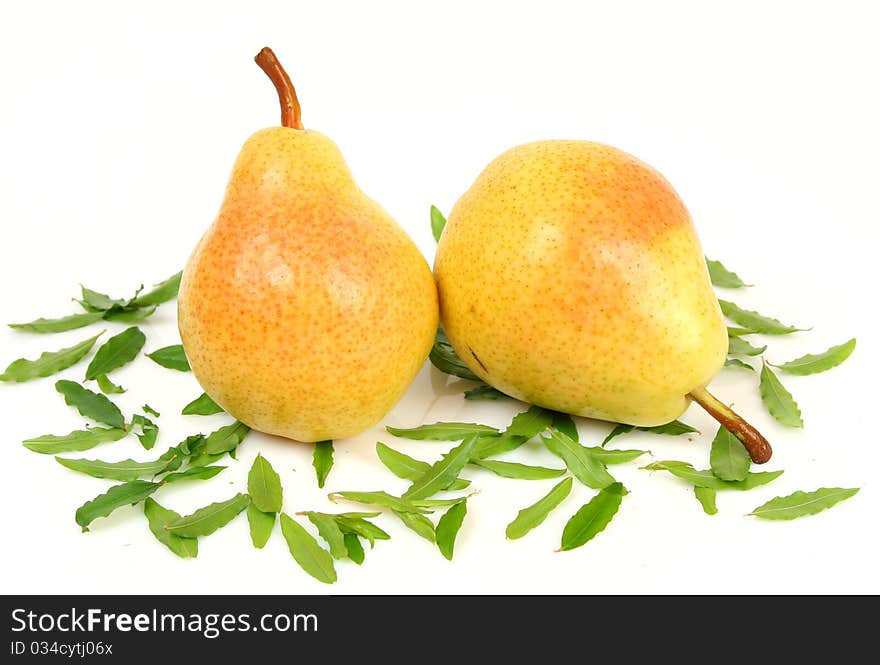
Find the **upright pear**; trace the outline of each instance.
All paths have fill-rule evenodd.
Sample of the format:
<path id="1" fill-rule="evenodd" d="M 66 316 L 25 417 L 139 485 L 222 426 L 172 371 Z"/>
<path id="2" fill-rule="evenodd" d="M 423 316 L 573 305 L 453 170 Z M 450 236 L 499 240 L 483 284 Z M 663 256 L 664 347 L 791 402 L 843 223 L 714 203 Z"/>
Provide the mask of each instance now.
<path id="1" fill-rule="evenodd" d="M 412 241 L 387 213 L 358 188 L 338 148 L 327 136 L 303 128 L 295 90 L 272 52 L 265 48 L 255 60 L 273 81 L 281 99 L 283 126 L 260 130 L 247 140 L 235 163 L 218 217 L 197 245 L 183 273 L 179 297 L 179 330 L 189 362 L 203 390 L 230 414 L 256 430 L 308 442 L 347 437 L 367 429 L 383 417 L 399 399 L 427 357 L 438 323 L 437 295 L 430 268 Z"/>
<path id="2" fill-rule="evenodd" d="M 475 374 L 499 390 L 530 403 L 573 414 L 640 426 L 655 426 L 675 420 L 695 398 L 745 443 L 755 461 L 769 460 L 770 448 L 763 437 L 704 388 L 725 362 L 728 343 L 725 323 L 709 280 L 701 248 L 688 211 L 669 183 L 654 169 L 623 151 L 598 143 L 560 140 L 536 142 L 514 148 L 495 159 L 453 207 L 439 243 L 435 264 L 443 327 L 456 351 Z"/>

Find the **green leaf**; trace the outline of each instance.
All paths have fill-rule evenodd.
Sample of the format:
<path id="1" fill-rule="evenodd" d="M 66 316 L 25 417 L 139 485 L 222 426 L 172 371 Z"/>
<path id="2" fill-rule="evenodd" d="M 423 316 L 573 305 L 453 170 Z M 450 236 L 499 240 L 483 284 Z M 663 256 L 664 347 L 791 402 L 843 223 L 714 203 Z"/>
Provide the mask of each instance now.
<path id="1" fill-rule="evenodd" d="M 107 295 L 87 288 L 81 285 L 82 299 L 79 303 L 88 311 L 104 311 L 123 306 L 127 302 L 123 299 L 114 299 Z"/>
<path id="2" fill-rule="evenodd" d="M 189 372 L 191 369 L 183 349 L 183 345 L 178 344 L 161 348 L 146 356 L 163 367 L 183 372 Z"/>
<path id="3" fill-rule="evenodd" d="M 148 450 L 152 449 L 157 439 L 159 428 L 154 422 L 142 415 L 137 414 L 132 417 L 132 421 L 129 427 L 133 431 L 140 428 L 140 432 L 135 433 L 140 442 L 143 448 Z"/>
<path id="4" fill-rule="evenodd" d="M 0 376 L 0 381 L 24 382 L 36 378 L 46 377 L 73 366 L 89 353 L 97 340 L 103 333 L 103 331 L 96 335 L 73 346 L 64 348 L 51 352 L 43 352 L 36 360 L 28 360 L 23 358 L 13 361 Z"/>
<path id="5" fill-rule="evenodd" d="M 439 242 L 443 230 L 446 224 L 446 220 L 444 216 L 436 206 L 432 205 L 430 211 L 431 228 L 435 241 Z"/>
<path id="6" fill-rule="evenodd" d="M 95 477 L 120 481 L 131 481 L 139 478 L 156 476 L 166 468 L 167 462 L 160 460 L 144 462 L 137 462 L 131 459 L 115 462 L 109 462 L 98 460 L 76 459 L 70 459 L 55 457 L 57 462 L 69 469 Z"/>
<path id="7" fill-rule="evenodd" d="M 305 572 L 324 583 L 334 583 L 337 578 L 332 557 L 328 551 L 322 548 L 314 537 L 310 534 L 298 523 L 283 512 L 280 519 L 282 531 L 292 556 Z"/>
<path id="8" fill-rule="evenodd" d="M 614 449 L 610 450 L 599 447 L 585 447 L 591 456 L 600 462 L 606 465 L 619 464 L 628 462 L 648 453 L 648 451 L 636 449 L 620 450 Z"/>
<path id="9" fill-rule="evenodd" d="M 628 493 L 621 483 L 615 482 L 602 490 L 572 516 L 564 528 L 562 539 L 561 550 L 565 551 L 574 549 L 583 545 L 605 529 L 618 511 L 621 504 L 623 495 Z"/>
<path id="10" fill-rule="evenodd" d="M 559 505 L 570 493 L 573 482 L 572 477 L 567 477 L 556 485 L 543 497 L 535 503 L 519 511 L 515 519 L 507 526 L 506 533 L 507 538 L 512 539 L 521 538 L 544 521 L 551 511 Z"/>
<path id="11" fill-rule="evenodd" d="M 397 477 L 409 480 L 414 480 L 422 476 L 431 467 L 429 463 L 415 459 L 391 448 L 381 442 L 377 442 L 376 449 L 380 461 Z M 470 481 L 457 479 L 446 489 L 455 490 L 464 489 L 470 485 Z"/>
<path id="12" fill-rule="evenodd" d="M 102 393 L 107 394 L 121 394 L 126 392 L 126 389 L 119 385 L 115 384 L 105 375 L 99 375 L 97 378 L 97 384 Z"/>
<path id="13" fill-rule="evenodd" d="M 616 482 L 614 478 L 608 473 L 603 463 L 590 454 L 589 450 L 566 435 L 558 431 L 551 430 L 549 436 L 542 436 L 542 440 L 550 451 L 563 459 L 567 467 L 580 482 L 594 489 L 601 489 Z"/>
<path id="14" fill-rule="evenodd" d="M 377 515 L 376 513 L 344 513 L 331 515 L 336 521 L 343 533 L 354 533 L 368 540 L 372 547 L 375 540 L 386 540 L 390 539 L 390 535 L 380 528 L 367 520 L 366 517 L 373 517 Z"/>
<path id="15" fill-rule="evenodd" d="M 841 345 L 834 346 L 819 354 L 808 354 L 783 364 L 774 366 L 786 373 L 798 375 L 809 375 L 829 370 L 841 364 L 851 355 L 856 345 L 856 339 L 854 338 Z"/>
<path id="16" fill-rule="evenodd" d="M 725 481 L 742 481 L 748 477 L 751 461 L 748 453 L 743 444 L 725 428 L 721 426 L 716 434 L 711 445 L 710 460 L 710 466 L 713 474 L 718 478 Z"/>
<path id="17" fill-rule="evenodd" d="M 552 414 L 552 426 L 559 431 L 566 435 L 574 441 L 579 443 L 579 434 L 575 423 L 570 415 L 563 413 L 554 411 Z"/>
<path id="18" fill-rule="evenodd" d="M 252 503 L 248 505 L 246 513 L 249 524 L 250 535 L 253 544 L 255 548 L 260 549 L 264 547 L 268 540 L 274 527 L 276 516 L 274 512 L 269 513 L 258 510 Z"/>
<path id="19" fill-rule="evenodd" d="M 198 539 L 180 537 L 166 530 L 164 526 L 182 517 L 174 511 L 163 507 L 149 496 L 144 502 L 144 511 L 150 530 L 159 542 L 163 544 L 175 554 L 182 558 L 195 558 L 198 553 Z"/>
<path id="20" fill-rule="evenodd" d="M 762 367 L 760 378 L 760 394 L 765 405 L 772 416 L 781 423 L 789 427 L 802 428 L 804 424 L 800 410 L 791 393 L 787 391 L 773 371 L 772 371 L 766 363 Z"/>
<path id="21" fill-rule="evenodd" d="M 475 434 L 498 434 L 498 429 L 485 425 L 470 423 L 448 422 L 438 422 L 409 429 L 404 429 L 387 426 L 386 430 L 394 436 L 417 440 L 460 441 Z"/>
<path id="22" fill-rule="evenodd" d="M 43 454 L 54 454 L 89 450 L 102 443 L 120 440 L 128 434 L 125 430 L 118 428 L 103 428 L 98 427 L 86 430 L 77 430 L 65 435 L 47 435 L 25 440 L 22 444 L 31 451 Z"/>
<path id="23" fill-rule="evenodd" d="M 435 537 L 437 545 L 444 557 L 448 560 L 452 560 L 455 542 L 456 538 L 467 512 L 467 502 L 464 500 L 453 505 L 440 519 L 435 530 Z"/>
<path id="24" fill-rule="evenodd" d="M 747 341 L 739 337 L 729 337 L 728 344 L 728 354 L 735 355 L 756 356 L 761 354 L 766 350 L 767 346 L 757 347 L 751 344 Z"/>
<path id="25" fill-rule="evenodd" d="M 412 484 L 402 496 L 403 499 L 413 500 L 427 498 L 446 488 L 455 481 L 462 470 L 469 460 L 472 451 L 477 441 L 478 436 L 471 436 L 446 454 L 437 462 L 429 467 L 422 476 L 414 480 Z"/>
<path id="26" fill-rule="evenodd" d="M 697 499 L 700 503 L 705 513 L 709 515 L 713 515 L 717 513 L 716 500 L 716 490 L 713 488 L 694 486 L 694 492 Z"/>
<path id="27" fill-rule="evenodd" d="M 204 480 L 212 478 L 227 468 L 226 466 L 195 466 L 179 472 L 170 473 L 161 479 L 162 483 L 167 484 L 184 480 Z"/>
<path id="28" fill-rule="evenodd" d="M 685 480 L 696 486 L 712 488 L 718 490 L 729 489 L 743 491 L 749 490 L 768 483 L 782 475 L 782 470 L 771 472 L 750 472 L 743 481 L 724 481 L 718 478 L 709 470 L 696 470 L 690 463 L 678 461 L 658 461 L 641 468 L 648 470 L 665 470 L 675 476 Z"/>
<path id="29" fill-rule="evenodd" d="M 78 508 L 75 515 L 76 523 L 85 530 L 96 518 L 109 516 L 115 509 L 123 506 L 138 503 L 144 500 L 159 488 L 161 484 L 140 480 L 136 480 L 113 486 L 108 490 Z"/>
<path id="30" fill-rule="evenodd" d="M 170 448 L 158 458 L 169 462 L 167 469 L 170 471 L 175 471 L 181 467 L 184 461 L 190 458 L 189 461 L 193 466 L 204 466 L 209 462 L 199 465 L 194 463 L 191 457 L 199 455 L 199 451 L 204 445 L 205 436 L 201 434 L 196 434 L 188 437 L 176 446 Z"/>
<path id="31" fill-rule="evenodd" d="M 262 455 L 258 453 L 249 472 L 247 486 L 249 495 L 254 506 L 263 512 L 276 513 L 282 511 L 282 502 L 283 492 L 280 478 L 271 465 Z"/>
<path id="32" fill-rule="evenodd" d="M 726 317 L 738 324 L 756 333 L 772 335 L 782 335 L 804 330 L 796 327 L 786 325 L 775 319 L 760 314 L 754 311 L 745 310 L 731 302 L 723 300 L 719 300 L 722 311 Z"/>
<path id="33" fill-rule="evenodd" d="M 517 449 L 528 441 L 526 438 L 519 436 L 509 436 L 502 434 L 500 435 L 492 435 L 480 436 L 471 455 L 472 460 L 484 459 Z"/>
<path id="34" fill-rule="evenodd" d="M 328 545 L 332 556 L 337 559 L 346 558 L 348 551 L 345 542 L 344 535 L 336 520 L 330 516 L 320 513 L 310 511 L 305 514 L 318 530 L 320 536 Z"/>
<path id="35" fill-rule="evenodd" d="M 317 481 L 319 488 L 323 488 L 327 477 L 332 468 L 334 460 L 333 458 L 334 450 L 332 440 L 326 440 L 315 443 L 313 454 L 313 466 L 316 472 Z"/>
<path id="36" fill-rule="evenodd" d="M 178 293 L 182 272 L 179 272 L 162 282 L 156 285 L 154 289 L 145 294 L 139 295 L 131 302 L 131 306 L 138 307 L 143 307 L 161 304 L 176 297 Z"/>
<path id="37" fill-rule="evenodd" d="M 216 455 L 232 451 L 236 449 L 250 432 L 250 428 L 239 421 L 234 423 L 220 428 L 209 435 L 206 439 L 204 445 L 205 452 L 210 455 Z"/>
<path id="38" fill-rule="evenodd" d="M 698 430 L 680 421 L 676 420 L 662 425 L 650 427 L 637 427 L 632 425 L 618 424 L 603 441 L 601 445 L 603 447 L 610 441 L 620 435 L 634 431 L 641 431 L 661 435 L 667 435 L 676 436 L 691 433 L 700 433 Z"/>
<path id="39" fill-rule="evenodd" d="M 739 359 L 733 358 L 728 358 L 725 362 L 724 366 L 727 367 L 729 366 L 742 368 L 747 370 L 754 371 L 754 367 L 751 365 Z"/>
<path id="40" fill-rule="evenodd" d="M 421 508 L 435 508 L 448 507 L 453 505 L 470 497 L 470 495 L 466 496 L 462 496 L 437 499 L 414 499 L 410 502 L 415 506 Z"/>
<path id="41" fill-rule="evenodd" d="M 161 417 L 161 414 L 153 408 L 148 404 L 145 404 L 141 407 L 143 411 L 157 418 Z"/>
<path id="42" fill-rule="evenodd" d="M 348 558 L 358 565 L 363 563 L 365 556 L 364 550 L 359 538 L 355 533 L 345 533 L 343 536 Z"/>
<path id="43" fill-rule="evenodd" d="M 423 515 L 416 513 L 393 510 L 394 514 L 409 528 L 420 536 L 433 543 L 436 542 L 435 528 L 432 522 L 428 518 Z"/>
<path id="44" fill-rule="evenodd" d="M 334 502 L 341 498 L 360 503 L 370 505 L 379 505 L 404 512 L 423 513 L 429 513 L 430 511 L 416 506 L 406 499 L 393 496 L 383 491 L 344 491 L 342 492 L 335 492 L 328 495 L 329 499 Z"/>
<path id="45" fill-rule="evenodd" d="M 503 434 L 511 436 L 521 436 L 529 439 L 545 431 L 553 424 L 554 416 L 554 412 L 549 411 L 537 406 L 531 406 L 527 411 L 519 413 L 513 418 L 511 423 Z"/>
<path id="46" fill-rule="evenodd" d="M 706 257 L 706 262 L 712 284 L 717 287 L 735 289 L 747 286 L 736 273 L 728 270 L 721 262 L 710 260 Z"/>
<path id="47" fill-rule="evenodd" d="M 213 503 L 170 523 L 165 528 L 169 531 L 182 537 L 195 538 L 210 535 L 227 524 L 246 508 L 250 503 L 250 496 L 240 493 L 225 501 Z"/>
<path id="48" fill-rule="evenodd" d="M 746 328 L 727 326 L 728 337 L 739 337 L 754 334 L 755 331 Z"/>
<path id="49" fill-rule="evenodd" d="M 212 415 L 225 412 L 220 406 L 216 404 L 212 398 L 205 393 L 202 394 L 183 408 L 182 415 Z"/>
<path id="50" fill-rule="evenodd" d="M 789 520 L 815 514 L 831 507 L 840 502 L 853 496 L 858 493 L 859 488 L 821 488 L 811 492 L 797 491 L 787 496 L 774 498 L 753 510 L 750 515 L 770 520 Z"/>
<path id="51" fill-rule="evenodd" d="M 488 470 L 500 476 L 513 479 L 532 480 L 540 480 L 556 478 L 566 473 L 566 469 L 554 469 L 537 466 L 533 466 L 510 462 L 491 460 L 473 460 L 471 464 Z"/>
<path id="52" fill-rule="evenodd" d="M 87 312 L 79 313 L 60 318 L 52 319 L 40 318 L 27 323 L 19 323 L 9 324 L 9 327 L 20 330 L 42 334 L 63 332 L 87 326 L 102 319 L 104 312 L 98 311 L 96 312 Z"/>
<path id="53" fill-rule="evenodd" d="M 121 323 L 133 323 L 149 317 L 156 311 L 157 306 L 147 307 L 148 308 L 136 309 L 112 310 L 107 312 L 104 317 L 104 320 Z"/>
<path id="54" fill-rule="evenodd" d="M 102 394 L 95 393 L 72 381 L 66 380 L 59 380 L 55 385 L 56 390 L 63 395 L 67 404 L 74 407 L 83 417 L 121 429 L 125 427 L 124 417 L 118 407 Z"/>
<path id="55" fill-rule="evenodd" d="M 430 352 L 429 357 L 430 362 L 438 369 L 443 372 L 466 379 L 476 381 L 483 383 L 480 378 L 472 372 L 456 353 L 443 330 L 438 327 L 434 344 Z"/>
<path id="56" fill-rule="evenodd" d="M 496 400 L 508 397 L 508 396 L 489 385 L 484 384 L 473 389 L 465 391 L 464 398 L 468 400 Z"/>

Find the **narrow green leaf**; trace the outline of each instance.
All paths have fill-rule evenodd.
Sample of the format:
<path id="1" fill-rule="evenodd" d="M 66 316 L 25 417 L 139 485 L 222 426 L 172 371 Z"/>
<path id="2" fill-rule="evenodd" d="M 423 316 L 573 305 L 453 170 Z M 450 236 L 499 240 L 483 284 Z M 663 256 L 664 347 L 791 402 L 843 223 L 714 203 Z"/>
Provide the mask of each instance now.
<path id="1" fill-rule="evenodd" d="M 725 481 L 741 481 L 746 479 L 749 473 L 751 462 L 749 455 L 743 444 L 725 428 L 721 426 L 716 434 L 711 445 L 710 460 L 710 466 L 713 474 L 718 478 Z"/>
<path id="2" fill-rule="evenodd" d="M 105 314 L 100 311 L 94 312 L 85 312 L 54 319 L 40 318 L 27 323 L 19 323 L 9 324 L 9 327 L 20 330 L 42 334 L 63 332 L 87 326 L 102 319 Z"/>
<path id="3" fill-rule="evenodd" d="M 205 393 L 202 394 L 183 408 L 182 415 L 212 415 L 225 412 L 220 406 L 216 404 L 212 398 Z"/>
<path id="4" fill-rule="evenodd" d="M 118 428 L 103 428 L 98 427 L 90 429 L 73 431 L 65 435 L 47 435 L 25 440 L 22 444 L 31 451 L 43 454 L 54 454 L 89 450 L 102 443 L 120 440 L 128 434 L 125 430 Z"/>
<path id="5" fill-rule="evenodd" d="M 135 433 L 143 448 L 148 450 L 152 449 L 155 444 L 158 434 L 159 428 L 154 422 L 142 415 L 137 414 L 132 417 L 132 421 L 129 427 Z"/>
<path id="6" fill-rule="evenodd" d="M 394 514 L 403 522 L 403 524 L 420 536 L 433 543 L 436 542 L 435 529 L 433 523 L 426 516 L 416 513 L 393 510 Z"/>
<path id="7" fill-rule="evenodd" d="M 102 374 L 97 377 L 97 384 L 102 393 L 109 395 L 110 394 L 121 394 L 126 392 L 126 389 L 119 385 L 113 383 L 107 376 Z"/>
<path id="8" fill-rule="evenodd" d="M 543 467 L 526 465 L 517 463 L 492 460 L 474 460 L 470 463 L 490 471 L 500 476 L 513 479 L 530 480 L 541 480 L 555 478 L 564 475 L 567 469 L 554 469 Z"/>
<path id="9" fill-rule="evenodd" d="M 766 363 L 762 367 L 760 377 L 760 393 L 763 401 L 770 414 L 781 423 L 789 427 L 802 428 L 804 425 L 801 412 L 791 393 L 787 391 L 773 371 L 772 371 Z"/>
<path id="10" fill-rule="evenodd" d="M 467 503 L 466 500 L 454 504 L 440 519 L 435 530 L 435 537 L 437 545 L 444 557 L 448 560 L 452 560 L 455 543 L 456 538 L 467 512 Z"/>
<path id="11" fill-rule="evenodd" d="M 519 413 L 513 418 L 511 423 L 503 434 L 514 436 L 522 436 L 529 439 L 547 430 L 553 423 L 555 413 L 536 406 L 531 406 L 527 411 Z"/>
<path id="12" fill-rule="evenodd" d="M 472 372 L 456 353 L 442 328 L 438 328 L 434 344 L 430 352 L 429 357 L 430 362 L 439 370 L 448 374 L 475 381 L 482 382 L 480 378 Z"/>
<path id="13" fill-rule="evenodd" d="M 709 515 L 713 515 L 717 513 L 716 500 L 716 490 L 713 488 L 694 486 L 694 492 L 695 496 L 700 503 L 705 513 Z"/>
<path id="14" fill-rule="evenodd" d="M 712 488 L 718 490 L 730 489 L 744 491 L 766 484 L 782 475 L 782 470 L 771 472 L 750 472 L 743 481 L 724 481 L 718 478 L 709 470 L 696 470 L 690 463 L 678 461 L 658 461 L 641 468 L 648 470 L 665 470 L 675 476 L 687 481 L 696 486 Z"/>
<path id="15" fill-rule="evenodd" d="M 166 461 L 158 460 L 143 462 L 137 462 L 131 459 L 115 462 L 109 462 L 98 460 L 76 459 L 70 459 L 55 457 L 56 461 L 67 468 L 94 477 L 122 481 L 130 481 L 145 477 L 152 477 L 163 471 L 167 465 Z"/>
<path id="16" fill-rule="evenodd" d="M 298 523 L 286 514 L 282 513 L 280 518 L 282 531 L 292 556 L 305 572 L 324 583 L 334 583 L 337 578 L 332 556 L 318 544 L 317 540 Z"/>
<path id="17" fill-rule="evenodd" d="M 631 425 L 621 424 L 616 425 L 615 427 L 603 441 L 601 445 L 604 448 L 608 442 L 620 435 L 634 431 L 640 431 L 655 434 L 676 436 L 691 433 L 700 433 L 698 430 L 680 421 L 676 420 L 663 425 L 648 427 L 639 427 Z"/>
<path id="18" fill-rule="evenodd" d="M 313 464 L 316 474 L 317 481 L 319 488 L 323 488 L 327 478 L 332 468 L 334 460 L 334 449 L 332 440 L 326 440 L 315 443 L 313 454 Z"/>
<path id="19" fill-rule="evenodd" d="M 753 510 L 750 515 L 770 520 L 789 520 L 815 514 L 831 507 L 840 502 L 853 496 L 858 492 L 860 488 L 821 488 L 811 492 L 797 491 L 787 496 L 774 498 Z"/>
<path id="20" fill-rule="evenodd" d="M 826 371 L 839 365 L 851 355 L 856 345 L 856 339 L 854 338 L 841 345 L 834 346 L 819 354 L 808 354 L 783 364 L 774 366 L 786 373 L 798 375 L 808 375 Z"/>
<path id="21" fill-rule="evenodd" d="M 466 496 L 451 497 L 439 499 L 414 499 L 410 502 L 415 506 L 421 508 L 437 508 L 448 507 L 467 499 L 470 495 Z"/>
<path id="22" fill-rule="evenodd" d="M 401 497 L 410 500 L 427 498 L 446 488 L 455 481 L 462 470 L 469 460 L 472 451 L 477 441 L 478 436 L 471 436 L 450 451 L 428 469 L 423 475 L 416 479 Z"/>
<path id="23" fill-rule="evenodd" d="M 370 505 L 379 505 L 404 512 L 423 513 L 429 513 L 430 511 L 416 506 L 406 499 L 393 496 L 383 491 L 344 491 L 329 494 L 328 497 L 331 501 L 336 502 L 340 499 L 345 499 L 359 503 Z"/>
<path id="24" fill-rule="evenodd" d="M 67 404 L 74 407 L 83 417 L 117 428 L 124 429 L 125 425 L 124 418 L 119 408 L 108 399 L 105 395 L 92 392 L 79 384 L 68 380 L 59 380 L 55 385 L 56 390 L 63 395 Z"/>
<path id="25" fill-rule="evenodd" d="M 336 521 L 343 533 L 354 533 L 368 540 L 372 547 L 375 540 L 389 540 L 391 536 L 382 529 L 366 519 L 366 517 L 374 517 L 377 513 L 344 513 L 331 515 Z"/>
<path id="26" fill-rule="evenodd" d="M 224 501 L 213 503 L 168 524 L 165 529 L 182 537 L 195 538 L 209 535 L 226 525 L 247 507 L 250 502 L 250 496 L 240 493 L 229 499 Z"/>
<path id="27" fill-rule="evenodd" d="M 414 428 L 404 429 L 387 426 L 386 430 L 394 436 L 417 440 L 459 441 L 476 434 L 498 434 L 498 429 L 489 426 L 471 423 L 445 422 L 438 422 L 428 425 L 424 425 Z"/>
<path id="28" fill-rule="evenodd" d="M 381 442 L 377 442 L 376 449 L 380 461 L 397 477 L 409 480 L 415 480 L 423 475 L 430 467 L 430 463 L 415 459 L 391 448 Z M 457 490 L 463 489 L 471 485 L 469 480 L 457 479 L 444 489 Z"/>
<path id="29" fill-rule="evenodd" d="M 82 299 L 80 303 L 87 311 L 105 311 L 110 310 L 116 307 L 121 307 L 127 302 L 123 299 L 114 299 L 107 295 L 87 288 L 81 285 Z"/>
<path id="30" fill-rule="evenodd" d="M 71 367 L 87 355 L 103 332 L 102 331 L 96 335 L 73 346 L 50 352 L 43 352 L 35 361 L 22 358 L 11 362 L 0 377 L 0 381 L 24 382 L 36 378 L 46 377 Z"/>
<path id="31" fill-rule="evenodd" d="M 128 324 L 143 320 L 154 314 L 157 308 L 155 305 L 151 307 L 136 309 L 112 310 L 105 313 L 104 319 L 109 321 Z"/>
<path id="32" fill-rule="evenodd" d="M 559 431 L 566 435 L 574 441 L 579 443 L 579 434 L 575 423 L 570 415 L 563 413 L 554 411 L 552 414 L 552 426 Z"/>
<path id="33" fill-rule="evenodd" d="M 232 451 L 236 449 L 251 431 L 249 427 L 238 421 L 234 423 L 220 428 L 206 437 L 204 445 L 204 449 L 207 454 L 212 455 L 216 455 Z"/>
<path id="34" fill-rule="evenodd" d="M 485 385 L 485 384 L 464 392 L 464 398 L 468 400 L 496 400 L 508 397 L 508 396 L 489 385 Z"/>
<path id="35" fill-rule="evenodd" d="M 180 537 L 166 530 L 165 526 L 174 521 L 180 519 L 180 515 L 174 511 L 163 507 L 150 497 L 144 500 L 144 511 L 150 530 L 159 542 L 163 544 L 176 555 L 182 558 L 195 558 L 198 553 L 198 539 Z"/>
<path id="36" fill-rule="evenodd" d="M 201 434 L 196 434 L 188 437 L 177 445 L 170 448 L 160 456 L 160 459 L 168 461 L 168 471 L 175 471 L 181 467 L 184 461 L 188 461 L 193 466 L 205 466 L 208 462 L 201 464 L 195 464 L 192 458 L 201 454 L 199 450 L 204 446 L 205 436 Z"/>
<path id="37" fill-rule="evenodd" d="M 365 558 L 364 550 L 359 538 L 355 533 L 345 533 L 343 536 L 348 558 L 358 565 L 362 564 Z"/>
<path id="38" fill-rule="evenodd" d="M 280 477 L 271 465 L 262 455 L 258 453 L 248 474 L 248 493 L 254 506 L 261 511 L 271 513 L 281 512 L 283 493 Z"/>
<path id="39" fill-rule="evenodd" d="M 551 511 L 559 505 L 569 494 L 573 484 L 572 477 L 567 477 L 556 485 L 543 497 L 535 503 L 519 511 L 515 519 L 507 526 L 506 533 L 507 538 L 512 539 L 521 538 L 544 521 Z"/>
<path id="40" fill-rule="evenodd" d="M 600 489 L 616 482 L 614 478 L 608 473 L 603 463 L 590 454 L 586 448 L 559 431 L 551 430 L 549 435 L 542 436 L 542 440 L 550 451 L 562 458 L 567 467 L 580 482 L 594 489 Z"/>
<path id="41" fill-rule="evenodd" d="M 145 404 L 141 407 L 143 411 L 157 418 L 161 417 L 161 414 L 153 408 L 148 404 Z"/>
<path id="42" fill-rule="evenodd" d="M 728 354 L 735 355 L 756 356 L 760 355 L 766 350 L 767 346 L 757 347 L 740 337 L 729 337 L 728 344 Z"/>
<path id="43" fill-rule="evenodd" d="M 123 506 L 138 503 L 144 500 L 159 488 L 161 484 L 140 480 L 136 480 L 114 486 L 78 508 L 75 515 L 76 523 L 85 530 L 96 518 L 109 516 L 115 509 Z"/>
<path id="44" fill-rule="evenodd" d="M 248 505 L 246 513 L 249 525 L 249 529 L 252 542 L 255 548 L 260 549 L 264 547 L 268 540 L 274 527 L 276 516 L 274 512 L 269 513 L 258 510 L 253 503 Z"/>
<path id="45" fill-rule="evenodd" d="M 226 466 L 195 466 L 182 471 L 170 473 L 162 478 L 161 482 L 165 484 L 187 480 L 204 480 L 212 478 L 227 468 Z"/>
<path id="46" fill-rule="evenodd" d="M 722 311 L 727 318 L 744 327 L 756 333 L 772 335 L 782 335 L 804 330 L 796 327 L 786 325 L 775 319 L 760 314 L 754 311 L 745 310 L 731 302 L 723 300 L 719 300 Z"/>
<path id="47" fill-rule="evenodd" d="M 577 548 L 583 545 L 605 529 L 618 511 L 621 504 L 623 495 L 628 493 L 621 483 L 616 482 L 603 489 L 586 504 L 573 515 L 564 528 L 562 539 L 561 550 L 565 551 Z"/>
<path id="48" fill-rule="evenodd" d="M 310 511 L 305 514 L 318 530 L 320 536 L 328 544 L 331 555 L 337 559 L 346 558 L 348 551 L 345 542 L 344 535 L 336 520 L 329 516 L 319 513 Z"/>
<path id="49" fill-rule="evenodd" d="M 645 450 L 633 449 L 622 450 L 616 449 L 606 449 L 599 447 L 585 447 L 589 454 L 598 461 L 606 465 L 620 464 L 629 462 L 649 452 Z"/>
<path id="50" fill-rule="evenodd" d="M 487 435 L 478 437 L 478 440 L 471 455 L 472 460 L 484 459 L 517 449 L 528 441 L 525 437 L 519 436 L 502 435 Z"/>
<path id="51" fill-rule="evenodd" d="M 446 224 L 446 220 L 443 214 L 436 206 L 432 205 L 430 211 L 430 216 L 432 232 L 434 238 L 436 242 L 439 242 L 443 230 Z"/>
<path id="52" fill-rule="evenodd" d="M 191 369 L 181 344 L 161 348 L 146 356 L 163 367 L 183 372 L 189 372 Z"/>
<path id="53" fill-rule="evenodd" d="M 712 284 L 717 287 L 735 289 L 747 286 L 737 274 L 729 270 L 719 261 L 714 261 L 707 258 L 706 262 Z"/>
<path id="54" fill-rule="evenodd" d="M 143 307 L 162 304 L 176 297 L 178 293 L 182 272 L 179 272 L 162 282 L 158 284 L 148 293 L 137 296 L 130 304 L 135 307 Z"/>
<path id="55" fill-rule="evenodd" d="M 746 328 L 727 326 L 728 337 L 741 337 L 747 335 L 755 334 L 755 331 Z"/>
<path id="56" fill-rule="evenodd" d="M 733 358 L 727 358 L 724 364 L 725 367 L 731 366 L 746 369 L 754 372 L 754 367 L 751 365 L 739 359 Z"/>

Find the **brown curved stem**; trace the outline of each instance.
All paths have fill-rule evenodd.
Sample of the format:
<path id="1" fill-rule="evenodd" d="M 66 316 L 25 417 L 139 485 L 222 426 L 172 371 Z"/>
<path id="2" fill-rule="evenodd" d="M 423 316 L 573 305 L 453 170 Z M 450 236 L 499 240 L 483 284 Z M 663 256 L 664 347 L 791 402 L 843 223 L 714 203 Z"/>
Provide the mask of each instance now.
<path id="1" fill-rule="evenodd" d="M 690 392 L 690 396 L 744 445 L 754 463 L 759 464 L 767 463 L 772 455 L 772 449 L 766 438 L 751 425 L 726 405 L 721 402 L 704 387 L 699 387 Z"/>
<path id="2" fill-rule="evenodd" d="M 270 48 L 265 47 L 255 56 L 255 61 L 271 80 L 278 94 L 281 106 L 281 126 L 298 129 L 303 129 L 301 118 L 301 110 L 294 87 L 288 75 Z"/>

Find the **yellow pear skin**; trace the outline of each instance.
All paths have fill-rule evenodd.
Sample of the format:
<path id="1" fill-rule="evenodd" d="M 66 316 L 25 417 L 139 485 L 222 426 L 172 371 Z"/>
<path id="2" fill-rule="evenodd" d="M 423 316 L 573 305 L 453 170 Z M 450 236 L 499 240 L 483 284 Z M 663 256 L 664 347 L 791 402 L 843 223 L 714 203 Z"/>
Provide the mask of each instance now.
<path id="1" fill-rule="evenodd" d="M 688 211 L 669 183 L 654 169 L 625 152 L 598 143 L 560 140 L 536 142 L 514 148 L 494 160 L 453 207 L 439 244 L 435 265 L 443 327 L 457 353 L 477 375 L 499 390 L 526 402 L 577 415 L 640 426 L 658 426 L 678 418 L 690 403 L 689 393 L 706 385 L 725 363 L 728 342 L 725 323 L 707 274 L 703 254 Z"/>
<path id="2" fill-rule="evenodd" d="M 219 215 L 199 243 L 185 268 L 179 294 L 179 327 L 184 349 L 197 379 L 207 393 L 231 415 L 259 431 L 308 442 L 352 436 L 377 423 L 400 398 L 428 356 L 438 323 L 437 294 L 429 266 L 407 235 L 383 209 L 358 189 L 336 145 L 319 132 L 287 126 L 261 130 L 247 140 L 235 164 Z"/>

